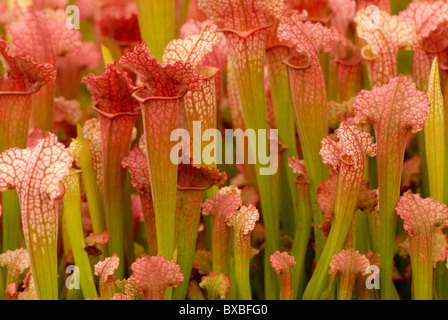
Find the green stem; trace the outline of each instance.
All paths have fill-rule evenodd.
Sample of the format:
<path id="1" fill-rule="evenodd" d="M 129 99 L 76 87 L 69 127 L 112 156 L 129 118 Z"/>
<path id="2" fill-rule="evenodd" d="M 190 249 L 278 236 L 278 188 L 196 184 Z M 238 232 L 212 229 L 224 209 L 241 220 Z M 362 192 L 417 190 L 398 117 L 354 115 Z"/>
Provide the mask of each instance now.
<path id="1" fill-rule="evenodd" d="M 293 282 L 293 300 L 301 299 L 307 281 L 306 262 L 306 255 L 311 232 L 312 220 L 311 201 L 310 199 L 309 188 L 302 185 L 297 185 L 298 195 L 298 212 L 295 219 L 296 221 L 296 227 L 294 241 L 291 250 L 291 255 L 295 257 L 296 265 L 292 268 Z"/>
<path id="2" fill-rule="evenodd" d="M 98 297 L 92 272 L 89 259 L 87 253 L 84 249 L 85 245 L 81 219 L 80 184 L 80 171 L 72 170 L 71 174 L 63 179 L 64 187 L 65 185 L 64 206 L 64 214 L 66 218 L 66 224 L 75 263 L 79 270 L 80 283 L 84 298 L 94 298 Z"/>
<path id="3" fill-rule="evenodd" d="M 242 239 L 237 239 L 238 237 L 234 236 L 234 241 L 233 245 L 234 253 L 234 270 L 233 274 L 234 280 L 234 284 L 236 287 L 236 299 L 241 300 L 251 300 L 252 298 L 250 283 L 250 253 L 251 249 L 250 242 L 250 236 L 244 241 L 239 241 Z"/>
<path id="4" fill-rule="evenodd" d="M 422 238 L 410 243 L 410 254 L 412 269 L 412 298 L 415 300 L 433 300 L 433 274 L 432 251 L 432 237 L 425 234 Z"/>
<path id="5" fill-rule="evenodd" d="M 348 274 L 342 273 L 340 276 L 340 283 L 338 293 L 338 300 L 352 300 L 353 289 L 356 281 L 357 275 L 349 272 Z"/>
<path id="6" fill-rule="evenodd" d="M 403 141 L 388 141 L 397 135 L 391 134 L 384 135 L 385 139 L 378 140 L 378 150 L 385 150 L 377 154 L 379 197 L 378 201 L 379 205 L 381 239 L 380 243 L 381 265 L 381 299 L 388 300 L 397 298 L 397 292 L 392 280 L 393 260 L 395 250 L 394 246 L 397 223 L 397 216 L 395 210 L 400 193 L 401 177 L 404 153 L 404 145 L 406 141 L 406 135 Z M 399 155 L 396 154 L 399 149 Z"/>
<path id="7" fill-rule="evenodd" d="M 428 94 L 431 104 L 425 126 L 424 135 L 426 147 L 426 156 L 428 173 L 430 196 L 438 201 L 443 203 L 446 199 L 444 199 L 444 186 L 445 154 L 445 125 L 443 99 L 440 83 L 438 61 L 435 57 L 429 79 Z"/>
<path id="8" fill-rule="evenodd" d="M 157 60 L 162 61 L 162 57 L 166 46 L 170 41 L 176 38 L 175 5 L 175 0 L 137 0 L 138 17 L 142 38 L 147 44 L 152 53 Z"/>

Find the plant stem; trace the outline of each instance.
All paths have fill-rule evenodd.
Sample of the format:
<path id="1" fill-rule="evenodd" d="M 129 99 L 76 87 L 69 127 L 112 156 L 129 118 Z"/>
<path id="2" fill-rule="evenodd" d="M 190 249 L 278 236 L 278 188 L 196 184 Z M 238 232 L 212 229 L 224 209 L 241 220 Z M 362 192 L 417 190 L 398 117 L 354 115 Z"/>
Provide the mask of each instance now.
<path id="1" fill-rule="evenodd" d="M 64 213 L 66 220 L 66 225 L 75 262 L 80 272 L 79 274 L 81 286 L 84 298 L 94 298 L 98 297 L 93 277 L 89 259 L 87 253 L 84 249 L 85 245 L 81 219 L 80 184 L 80 171 L 72 170 L 71 174 L 63 179 L 64 186 L 66 191 L 64 197 Z"/>

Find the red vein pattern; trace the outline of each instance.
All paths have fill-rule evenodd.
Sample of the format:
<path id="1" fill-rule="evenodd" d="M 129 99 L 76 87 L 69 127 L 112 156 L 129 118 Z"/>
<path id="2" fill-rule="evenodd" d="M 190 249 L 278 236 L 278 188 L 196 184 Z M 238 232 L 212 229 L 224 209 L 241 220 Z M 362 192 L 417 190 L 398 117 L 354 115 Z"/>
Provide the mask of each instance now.
<path id="1" fill-rule="evenodd" d="M 28 134 L 28 127 L 31 111 L 31 97 L 44 85 L 49 82 L 54 80 L 56 76 L 56 70 L 49 64 L 39 64 L 30 56 L 14 53 L 3 39 L 0 39 L 0 52 L 2 59 L 5 74 L 0 80 L 0 88 L 2 92 L 0 95 L 0 106 L 2 111 L 0 114 L 0 126 L 1 130 L 0 139 L 0 151 L 15 147 L 25 148 Z"/>
<path id="2" fill-rule="evenodd" d="M 202 83 L 201 76 L 194 73 L 194 68 L 190 62 L 177 61 L 172 64 L 163 65 L 154 58 L 144 42 L 135 47 L 133 51 L 120 59 L 120 64 L 138 75 L 145 85 L 133 95 L 140 102 L 143 119 L 149 168 L 151 175 L 151 187 L 154 204 L 156 219 L 158 243 L 159 248 L 158 253 L 172 258 L 174 250 L 173 244 L 174 238 L 175 212 L 175 203 L 169 199 L 176 198 L 177 166 L 171 162 L 170 153 L 176 143 L 170 139 L 172 132 L 178 128 L 179 111 L 178 106 L 181 99 L 188 90 L 198 90 Z"/>
<path id="3" fill-rule="evenodd" d="M 101 299 L 106 300 L 111 299 L 115 292 L 115 271 L 118 269 L 120 261 L 119 257 L 115 253 L 111 257 L 107 257 L 106 259 L 95 264 L 94 269 L 94 274 L 99 277 L 99 288 L 101 296 Z"/>
<path id="4" fill-rule="evenodd" d="M 202 22 L 197 20 L 190 19 L 181 27 L 180 32 L 181 37 L 184 38 L 189 35 L 193 35 L 201 33 L 206 26 L 209 26 L 217 33 L 218 41 L 213 47 L 212 51 L 204 56 L 198 66 L 210 66 L 218 68 L 218 72 L 215 78 L 216 86 L 216 93 L 218 105 L 219 106 L 221 102 L 221 95 L 223 83 L 222 78 L 223 71 L 227 60 L 227 56 L 228 50 L 226 38 L 222 32 L 217 32 L 217 26 L 213 24 L 208 20 Z"/>
<path id="5" fill-rule="evenodd" d="M 81 34 L 78 30 L 66 28 L 66 21 L 67 17 L 65 11 L 61 10 L 56 11 L 48 9 L 35 11 L 31 10 L 23 12 L 16 21 L 12 22 L 7 28 L 8 33 L 12 36 L 17 53 L 32 55 L 39 63 L 49 63 L 56 67 L 57 58 L 67 54 L 77 52 L 81 46 Z M 33 98 L 33 113 L 32 118 L 33 126 L 38 127 L 44 131 L 53 131 L 53 102 L 55 86 L 55 82 L 50 82 L 37 94 Z"/>
<path id="6" fill-rule="evenodd" d="M 185 280 L 184 279 L 180 266 L 173 261 L 169 261 L 163 256 L 157 255 L 159 256 L 146 256 L 138 259 L 132 264 L 131 268 L 133 272 L 130 278 L 126 280 L 123 286 L 123 293 L 131 297 L 131 299 L 158 300 L 163 300 L 168 286 L 172 287 L 176 287 Z"/>
<path id="7" fill-rule="evenodd" d="M 372 86 L 379 86 L 387 83 L 393 78 L 397 76 L 397 56 L 400 49 L 405 48 L 410 48 L 415 40 L 415 33 L 413 28 L 402 18 L 398 16 L 393 16 L 383 11 L 379 11 L 376 20 L 377 26 L 372 26 L 371 17 L 365 10 L 361 10 L 356 15 L 354 19 L 357 25 L 356 29 L 358 36 L 366 41 L 367 45 L 362 48 L 361 53 L 367 64 L 371 83 Z"/>
<path id="8" fill-rule="evenodd" d="M 410 25 L 413 27 L 415 33 L 413 66 L 413 74 L 419 90 L 427 90 L 430 71 L 433 60 L 437 56 L 448 47 L 448 4 L 444 1 L 436 1 L 434 2 L 414 2 L 409 4 L 406 9 L 400 12 L 399 16 Z"/>
<path id="9" fill-rule="evenodd" d="M 200 219 L 201 211 L 201 207 L 204 191 L 214 186 L 220 186 L 227 180 L 227 173 L 220 173 L 217 168 L 181 163 L 179 166 L 177 188 L 178 190 L 177 195 L 176 226 L 176 230 L 178 254 L 177 262 L 181 267 L 185 279 L 189 279 L 192 269 Z M 188 287 L 187 281 L 174 290 L 174 299 L 185 299 Z"/>
<path id="10" fill-rule="evenodd" d="M 57 299 L 57 293 L 57 200 L 63 196 L 65 191 L 61 181 L 64 176 L 68 175 L 73 160 L 68 149 L 58 142 L 57 137 L 51 133 L 47 133 L 45 139 L 41 140 L 33 149 L 22 149 L 14 148 L 4 151 L 0 156 L 0 191 L 15 189 L 19 195 L 24 236 L 30 257 L 37 291 L 40 299 Z M 44 295 L 41 291 L 46 278 L 52 281 L 44 285 L 47 290 Z"/>
<path id="11" fill-rule="evenodd" d="M 223 273 L 216 273 L 212 272 L 207 276 L 203 276 L 199 284 L 200 288 L 204 289 L 206 291 L 208 300 L 224 300 L 227 296 L 229 289 L 230 285 L 230 281 L 228 277 Z"/>
<path id="12" fill-rule="evenodd" d="M 351 248 L 346 250 L 343 250 L 339 253 L 334 255 L 331 260 L 330 267 L 330 272 L 334 274 L 341 274 L 341 276 L 353 276 L 356 278 L 357 275 L 364 275 L 368 266 L 370 265 L 368 258 L 366 256 Z"/>
<path id="13" fill-rule="evenodd" d="M 292 298 L 293 283 L 292 280 L 292 269 L 296 264 L 294 256 L 290 256 L 286 251 L 281 253 L 277 251 L 270 256 L 270 261 L 276 273 L 280 275 L 281 283 L 281 300 L 291 300 Z"/>
<path id="14" fill-rule="evenodd" d="M 440 233 L 441 229 L 448 226 L 448 207 L 444 204 L 437 201 L 431 198 L 422 199 L 419 194 L 414 194 L 410 191 L 406 191 L 399 199 L 396 209 L 397 213 L 404 222 L 404 228 L 409 240 L 409 249 L 411 256 L 417 256 L 421 259 L 429 260 L 432 264 L 436 265 L 440 261 L 440 254 L 446 256 L 446 236 L 443 242 L 443 232 L 442 235 L 442 241 L 436 241 L 435 237 L 440 237 L 435 233 Z M 436 244 L 442 244 L 442 250 L 438 249 Z M 436 254 L 432 254 L 435 248 Z M 427 256 L 429 252 L 432 256 Z"/>
<path id="15" fill-rule="evenodd" d="M 149 251 L 151 256 L 157 255 L 157 238 L 154 207 L 152 199 L 150 181 L 150 173 L 148 168 L 146 155 L 139 145 L 136 145 L 123 160 L 122 163 L 123 167 L 128 168 L 131 175 L 131 182 L 133 186 L 137 191 L 141 200 L 141 204 L 148 238 Z"/>
<path id="16" fill-rule="evenodd" d="M 103 163 L 103 186 L 106 214 L 106 219 L 111 236 L 111 245 L 112 251 L 118 254 L 119 258 L 123 261 L 124 247 L 123 235 L 124 231 L 123 216 L 125 208 L 124 188 L 126 176 L 126 170 L 122 167 L 121 162 L 128 152 L 131 144 L 134 125 L 139 113 L 138 102 L 131 96 L 135 90 L 126 74 L 118 70 L 115 64 L 107 64 L 105 72 L 98 76 L 90 74 L 83 78 L 83 82 L 87 84 L 87 88 L 96 102 L 93 108 L 98 112 L 101 135 Z M 121 278 L 120 273 L 124 270 L 121 264 L 117 277 Z"/>
<path id="17" fill-rule="evenodd" d="M 406 76 L 400 75 L 381 87 L 374 87 L 371 91 L 363 90 L 356 96 L 353 103 L 356 120 L 361 123 L 369 123 L 373 125 L 377 141 L 377 153 L 379 196 L 379 202 L 381 225 L 383 229 L 383 244 L 380 253 L 382 257 L 382 270 L 381 285 L 391 283 L 392 259 L 393 255 L 390 246 L 395 236 L 396 221 L 395 208 L 399 195 L 404 152 L 409 131 L 415 133 L 423 129 L 430 105 L 429 100 L 424 91 L 418 91 L 415 84 L 411 82 Z"/>
<path id="18" fill-rule="evenodd" d="M 280 0 L 250 0 L 242 2 L 238 0 L 199 0 L 198 2 L 199 8 L 203 10 L 214 24 L 218 25 L 219 28 L 227 29 L 231 29 L 237 32 L 249 31 L 272 22 L 272 18 L 277 17 L 281 14 L 284 8 L 284 3 Z"/>
<path id="19" fill-rule="evenodd" d="M 230 228 L 227 224 L 228 219 L 232 216 L 234 212 L 242 206 L 241 192 L 236 186 L 222 187 L 212 198 L 205 201 L 202 205 L 202 215 L 211 216 L 212 222 L 212 251 L 213 271 L 217 273 L 223 272 L 228 274 L 227 260 L 229 252 Z"/>

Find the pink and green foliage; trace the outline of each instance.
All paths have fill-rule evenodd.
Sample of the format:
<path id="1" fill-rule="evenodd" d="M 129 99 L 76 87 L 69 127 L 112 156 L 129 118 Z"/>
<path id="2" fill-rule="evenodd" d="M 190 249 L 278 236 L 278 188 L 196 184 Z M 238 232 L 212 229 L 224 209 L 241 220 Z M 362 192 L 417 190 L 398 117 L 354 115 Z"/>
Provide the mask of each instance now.
<path id="1" fill-rule="evenodd" d="M 160 255 L 156 256 L 146 256 L 138 259 L 131 265 L 132 275 L 121 283 L 122 292 L 133 300 L 164 300 L 166 289 L 169 287 L 176 287 L 184 281 L 184 278 L 180 266 L 173 261 L 168 260 L 163 256 Z"/>
<path id="2" fill-rule="evenodd" d="M 123 191 L 126 183 L 126 170 L 120 165 L 130 148 L 133 129 L 136 120 L 139 114 L 138 102 L 133 98 L 132 94 L 135 90 L 126 74 L 118 70 L 116 64 L 107 64 L 105 72 L 98 76 L 90 74 L 82 79 L 86 85 L 96 103 L 92 108 L 97 111 L 100 125 L 102 146 L 104 195 L 106 219 L 108 230 L 111 234 L 110 248 L 112 252 L 117 254 L 120 259 L 124 261 L 124 211 L 126 207 L 126 202 Z M 117 277 L 122 278 L 124 274 L 123 263 L 117 271 Z"/>
<path id="3" fill-rule="evenodd" d="M 433 269 L 437 264 L 438 260 L 445 260 L 447 248 L 447 240 L 443 233 L 441 239 L 435 240 L 439 238 L 436 234 L 440 234 L 442 229 L 448 226 L 448 207 L 444 204 L 437 201 L 431 198 L 422 199 L 420 195 L 407 191 L 404 195 L 399 198 L 396 209 L 397 213 L 404 222 L 403 227 L 409 239 L 409 251 L 411 257 L 413 293 L 413 299 L 422 300 L 432 299 L 433 295 Z M 439 253 L 442 257 L 441 259 L 437 253 L 434 259 L 434 251 Z"/>
<path id="4" fill-rule="evenodd" d="M 310 180 L 310 194 L 313 211 L 313 222 L 320 226 L 322 218 L 321 214 L 314 204 L 319 184 L 328 178 L 328 169 L 321 161 L 319 154 L 321 140 L 328 134 L 328 126 L 327 119 L 328 115 L 326 99 L 325 77 L 318 57 L 322 51 L 330 51 L 333 41 L 332 31 L 321 24 L 305 21 L 307 12 L 301 14 L 295 13 L 290 15 L 286 15 L 281 18 L 278 33 L 279 40 L 290 43 L 299 54 L 290 56 L 285 62 L 288 67 L 290 88 L 292 96 L 295 113 L 296 124 L 305 161 L 307 173 Z M 319 257 L 324 244 L 323 234 L 320 230 L 315 228 L 316 248 Z"/>
<path id="5" fill-rule="evenodd" d="M 40 63 L 49 63 L 55 67 L 59 57 L 78 51 L 81 47 L 81 33 L 75 29 L 70 29 L 66 27 L 66 13 L 62 10 L 29 10 L 23 12 L 16 21 L 12 22 L 7 28 L 8 33 L 12 36 L 17 53 L 29 55 L 36 59 Z M 53 102 L 55 90 L 55 82 L 51 80 L 33 99 L 32 126 L 38 127 L 44 131 L 53 131 Z M 39 29 L 39 33 L 34 31 Z"/>
<path id="6" fill-rule="evenodd" d="M 199 285 L 202 289 L 206 290 L 207 300 L 224 300 L 227 296 L 229 289 L 230 285 L 230 281 L 228 277 L 223 273 L 218 273 L 210 272 L 210 274 L 206 276 L 203 276 Z"/>
<path id="7" fill-rule="evenodd" d="M 314 273 L 304 293 L 304 299 L 319 299 L 326 288 L 328 281 L 328 272 L 331 258 L 342 249 L 358 206 L 358 201 L 360 197 L 361 188 L 363 184 L 364 166 L 366 157 L 371 157 L 376 155 L 376 145 L 373 141 L 373 137 L 368 133 L 363 132 L 355 125 L 349 125 L 343 121 L 333 135 L 324 138 L 322 141 L 322 148 L 320 152 L 323 162 L 328 164 L 331 170 L 337 172 L 338 176 L 337 190 L 336 194 L 334 212 L 334 220 L 332 224 L 330 232 L 321 257 L 317 265 Z"/>
<path id="8" fill-rule="evenodd" d="M 333 256 L 330 262 L 330 272 L 333 276 L 340 275 L 340 282 L 338 298 L 340 300 L 351 300 L 353 290 L 356 280 L 361 278 L 361 276 L 365 275 L 367 269 L 370 265 L 368 258 L 366 256 L 351 248 L 350 249 L 344 250 Z"/>
<path id="9" fill-rule="evenodd" d="M 12 51 L 5 40 L 0 39 L 0 52 L 5 73 L 1 80 L 0 84 L 2 93 L 0 94 L 2 113 L 0 118 L 2 131 L 0 135 L 0 150 L 2 151 L 14 147 L 18 147 L 22 148 L 26 147 L 26 143 L 28 132 L 28 124 L 31 112 L 31 99 L 32 95 L 39 91 L 42 86 L 56 78 L 56 70 L 51 64 L 37 63 L 32 57 Z"/>
<path id="10" fill-rule="evenodd" d="M 202 205 L 202 214 L 211 217 L 212 225 L 212 235 L 211 246 L 213 271 L 216 273 L 223 273 L 228 274 L 229 270 L 229 255 L 230 235 L 231 229 L 227 224 L 228 219 L 242 206 L 241 191 L 239 188 L 233 185 L 231 186 L 221 188 L 212 198 L 205 201 Z"/>
<path id="11" fill-rule="evenodd" d="M 131 177 L 131 183 L 138 193 L 141 201 L 141 206 L 146 227 L 147 236 L 150 255 L 157 255 L 157 236 L 155 218 L 154 208 L 151 191 L 150 180 L 150 175 L 147 163 L 146 150 L 142 150 L 145 146 L 144 139 L 141 138 L 140 143 L 135 146 L 122 161 L 122 165 L 129 170 Z"/>
<path id="12" fill-rule="evenodd" d="M 359 37 L 365 40 L 367 44 L 362 48 L 361 53 L 368 66 L 370 82 L 372 86 L 380 86 L 388 83 L 389 81 L 397 76 L 397 56 L 400 49 L 405 48 L 411 48 L 415 40 L 415 32 L 411 25 L 406 22 L 406 20 L 398 16 L 392 16 L 388 13 L 380 10 L 375 17 L 375 22 L 372 23 L 372 17 L 364 10 L 360 10 L 356 15 L 354 19 L 357 25 L 357 33 Z"/>
<path id="13" fill-rule="evenodd" d="M 233 246 L 234 260 L 233 277 L 235 281 L 236 293 L 237 298 L 245 300 L 251 299 L 251 293 L 249 273 L 250 268 L 251 251 L 250 236 L 255 227 L 256 221 L 259 221 L 259 213 L 256 207 L 252 205 L 247 206 L 242 206 L 239 210 L 234 212 L 229 218 L 226 225 L 233 227 Z"/>
<path id="14" fill-rule="evenodd" d="M 414 50 L 413 63 L 413 76 L 419 90 L 427 90 L 430 72 L 432 63 L 435 57 L 442 53 L 448 46 L 448 3 L 445 1 L 438 1 L 428 2 L 412 2 L 407 6 L 406 10 L 402 11 L 399 16 L 409 24 L 413 28 L 414 34 L 414 41 L 412 45 Z"/>
<path id="15" fill-rule="evenodd" d="M 201 205 L 204 194 L 204 192 L 214 186 L 218 187 L 226 181 L 227 177 L 227 173 L 222 173 L 216 168 L 191 164 L 186 164 L 180 163 L 178 170 L 177 192 L 176 227 L 176 233 L 177 241 L 176 246 L 178 251 L 177 258 L 177 262 L 180 266 L 185 279 L 189 279 L 193 264 L 195 250 L 195 245 L 197 240 L 201 211 Z M 173 299 L 185 299 L 189 283 L 185 281 L 174 290 L 173 295 Z"/>
<path id="16" fill-rule="evenodd" d="M 175 223 L 175 201 L 177 180 L 177 165 L 171 162 L 170 151 L 175 145 L 175 141 L 170 140 L 171 132 L 178 127 L 179 103 L 188 90 L 198 90 L 202 82 L 201 76 L 194 73 L 194 66 L 189 62 L 176 61 L 172 64 L 162 64 L 154 58 L 144 42 L 135 47 L 133 51 L 120 59 L 120 64 L 138 75 L 144 86 L 133 94 L 141 106 L 145 136 L 149 169 L 151 173 L 150 182 L 155 213 L 158 245 L 158 253 L 170 258 L 174 255 Z"/>
<path id="17" fill-rule="evenodd" d="M 294 257 L 285 252 L 280 253 L 280 251 L 276 251 L 270 258 L 271 263 L 276 273 L 280 275 L 281 283 L 281 291 L 280 298 L 283 300 L 292 300 L 293 294 L 293 284 L 292 269 L 296 264 Z"/>
<path id="18" fill-rule="evenodd" d="M 377 143 L 378 184 L 379 188 L 379 204 L 382 238 L 380 254 L 382 258 L 381 271 L 381 284 L 382 298 L 391 299 L 394 293 L 392 278 L 393 246 L 396 229 L 396 222 L 395 207 L 399 198 L 403 157 L 409 132 L 416 133 L 424 128 L 430 104 L 429 100 L 424 92 L 417 90 L 416 85 L 410 81 L 406 76 L 400 75 L 381 87 L 374 87 L 371 91 L 363 90 L 358 94 L 354 101 L 354 108 L 356 117 L 359 122 L 372 124 L 375 131 Z"/>
<path id="19" fill-rule="evenodd" d="M 274 20 L 279 17 L 284 9 L 284 0 L 251 0 L 247 1 L 225 0 L 198 0 L 199 8 L 203 10 L 211 21 L 220 28 L 226 38 L 229 50 L 228 55 L 228 65 L 231 65 L 233 92 L 234 98 L 238 94 L 237 109 L 237 115 L 232 115 L 232 119 L 241 118 L 233 121 L 239 125 L 243 124 L 242 118 L 244 118 L 245 127 L 256 130 L 267 128 L 265 85 L 264 69 L 266 54 L 266 43 L 269 30 Z M 252 183 L 257 185 L 260 196 L 261 205 L 264 218 L 268 222 L 266 231 L 267 235 L 265 261 L 265 291 L 272 299 L 277 292 L 276 276 L 270 267 L 269 256 L 279 247 L 278 234 L 278 229 L 280 217 L 278 199 L 270 193 L 272 177 L 252 174 L 252 170 L 258 171 L 261 165 L 258 161 L 252 167 L 247 169 Z M 255 160 L 256 146 L 248 142 L 247 153 Z"/>
<path id="20" fill-rule="evenodd" d="M 94 274 L 99 277 L 99 290 L 102 300 L 108 300 L 112 298 L 116 291 L 115 286 L 115 272 L 118 268 L 120 261 L 119 257 L 115 253 L 110 257 L 108 257 L 103 261 L 98 262 L 94 267 Z"/>
<path id="21" fill-rule="evenodd" d="M 73 160 L 67 148 L 57 141 L 57 137 L 47 132 L 45 139 L 41 140 L 33 149 L 12 148 L 5 151 L 0 155 L 0 188 L 2 192 L 12 189 L 16 190 L 19 197 L 24 236 L 30 258 L 37 294 L 40 299 L 57 299 L 58 295 L 57 282 L 57 232 L 58 228 L 57 209 L 57 200 L 63 196 L 65 191 L 61 181 L 64 176 L 68 175 Z"/>

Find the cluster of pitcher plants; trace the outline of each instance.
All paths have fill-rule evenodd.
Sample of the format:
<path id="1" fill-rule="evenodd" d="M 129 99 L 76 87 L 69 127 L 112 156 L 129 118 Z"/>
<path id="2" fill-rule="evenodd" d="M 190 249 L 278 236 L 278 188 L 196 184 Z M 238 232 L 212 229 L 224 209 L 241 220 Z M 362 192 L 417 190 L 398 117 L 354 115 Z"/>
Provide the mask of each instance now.
<path id="1" fill-rule="evenodd" d="M 0 52 L 3 76 L 0 80 L 0 300 L 77 300 L 81 299 L 122 300 L 240 300 L 261 299 L 303 300 L 448 299 L 448 204 L 448 1 L 372 0 L 17 0 L 0 2 Z M 275 162 L 275 172 L 262 171 L 270 165 L 259 159 L 261 150 Z M 224 139 L 228 129 L 243 133 L 243 139 Z"/>

